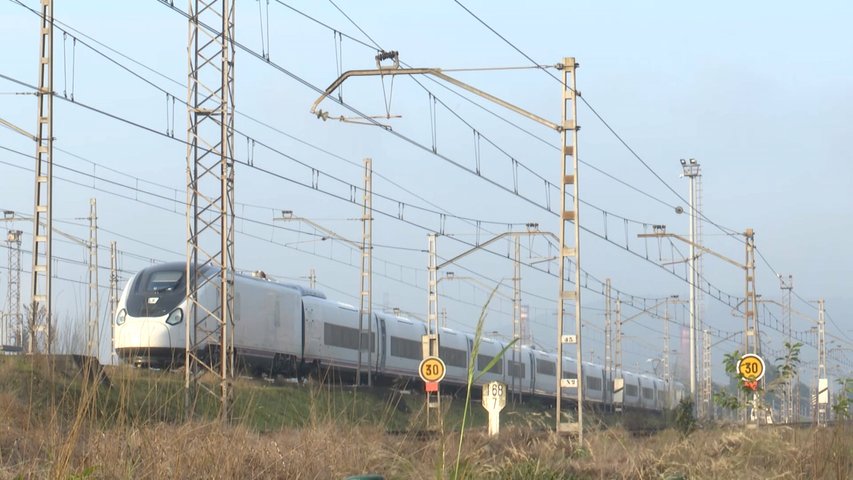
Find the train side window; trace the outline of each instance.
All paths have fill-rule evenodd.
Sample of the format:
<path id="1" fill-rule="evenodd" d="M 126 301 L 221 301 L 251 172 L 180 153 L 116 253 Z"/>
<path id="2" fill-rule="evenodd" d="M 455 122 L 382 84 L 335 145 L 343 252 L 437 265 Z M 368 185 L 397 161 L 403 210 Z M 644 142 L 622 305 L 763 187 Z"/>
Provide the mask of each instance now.
<path id="1" fill-rule="evenodd" d="M 324 345 L 356 350 L 358 349 L 358 329 L 341 326 L 328 323 L 324 323 Z"/>
<path id="2" fill-rule="evenodd" d="M 555 362 L 540 359 L 536 361 L 536 370 L 537 374 L 548 375 L 552 376 L 556 375 L 556 366 Z"/>
<path id="3" fill-rule="evenodd" d="M 280 327 L 281 323 L 281 307 L 279 299 L 277 296 L 274 300 L 274 314 L 273 312 L 274 320 L 274 324 L 276 328 Z"/>
<path id="4" fill-rule="evenodd" d="M 477 369 L 482 372 L 495 357 L 481 354 L 478 354 L 477 359 Z M 503 363 L 500 359 L 488 371 L 495 374 L 503 374 Z"/>
<path id="5" fill-rule="evenodd" d="M 601 391 L 603 383 L 601 378 L 596 377 L 592 376 L 585 376 L 587 388 L 590 390 Z"/>
<path id="6" fill-rule="evenodd" d="M 516 362 L 508 359 L 508 372 L 511 377 L 516 378 L 521 378 L 521 379 L 525 378 L 525 365 L 521 362 Z"/>
<path id="7" fill-rule="evenodd" d="M 421 360 L 423 356 L 422 347 L 420 342 L 415 341 L 399 337 L 391 336 L 390 341 L 390 347 L 391 355 L 393 356 L 417 360 Z"/>
<path id="8" fill-rule="evenodd" d="M 441 346 L 439 348 L 439 356 L 448 366 L 463 367 L 463 368 L 467 366 L 467 351 Z"/>

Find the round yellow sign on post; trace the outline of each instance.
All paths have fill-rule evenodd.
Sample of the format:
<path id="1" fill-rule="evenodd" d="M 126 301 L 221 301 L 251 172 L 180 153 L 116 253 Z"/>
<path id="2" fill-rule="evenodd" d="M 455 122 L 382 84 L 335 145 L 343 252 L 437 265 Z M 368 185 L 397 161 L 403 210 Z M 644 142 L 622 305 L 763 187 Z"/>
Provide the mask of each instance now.
<path id="1" fill-rule="evenodd" d="M 764 361 L 761 357 L 755 354 L 744 354 L 738 362 L 737 369 L 738 374 L 744 379 L 750 381 L 757 381 L 763 378 L 766 369 Z"/>
<path id="2" fill-rule="evenodd" d="M 429 356 L 422 360 L 419 366 L 419 370 L 420 378 L 425 382 L 440 382 L 445 377 L 446 371 L 445 363 L 438 357 L 434 356 Z"/>

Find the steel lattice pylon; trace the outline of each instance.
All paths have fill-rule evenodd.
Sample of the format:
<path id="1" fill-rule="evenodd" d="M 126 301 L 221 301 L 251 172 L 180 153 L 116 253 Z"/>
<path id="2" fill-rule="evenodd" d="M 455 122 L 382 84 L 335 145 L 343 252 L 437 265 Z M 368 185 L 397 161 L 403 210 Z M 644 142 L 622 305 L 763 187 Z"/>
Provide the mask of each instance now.
<path id="1" fill-rule="evenodd" d="M 761 354 L 757 314 L 756 280 L 755 277 L 755 252 L 754 233 L 753 229 L 747 229 L 744 234 L 746 240 L 745 245 L 746 251 L 745 272 L 745 284 L 744 331 L 744 353 Z"/>
<path id="2" fill-rule="evenodd" d="M 374 344 L 372 326 L 373 321 L 372 306 L 372 251 L 373 247 L 372 234 L 372 159 L 367 158 L 363 161 L 365 166 L 364 177 L 364 185 L 362 225 L 361 264 L 361 275 L 359 333 L 358 367 L 356 377 L 356 384 L 361 386 L 362 354 L 363 350 L 367 348 L 367 378 L 368 386 L 372 386 L 373 354 Z M 364 334 L 364 326 L 367 322 L 367 335 Z M 363 345 L 365 339 L 367 339 L 367 346 Z"/>
<path id="3" fill-rule="evenodd" d="M 701 397 L 700 401 L 701 409 L 701 418 L 713 418 L 712 389 L 713 389 L 712 378 L 711 342 L 710 330 L 704 329 L 702 343 L 703 347 L 702 364 L 703 371 L 702 378 L 702 382 Z"/>
<path id="4" fill-rule="evenodd" d="M 829 407 L 830 399 L 826 365 L 827 363 L 825 333 L 825 302 L 823 298 L 818 300 L 819 309 L 818 326 L 817 330 L 818 338 L 818 362 L 817 371 L 814 415 L 817 426 L 826 426 L 829 416 Z"/>
<path id="5" fill-rule="evenodd" d="M 233 214 L 234 199 L 233 125 L 234 92 L 233 88 L 234 26 L 234 3 L 229 0 L 189 0 L 188 67 L 187 221 L 188 229 L 186 274 L 188 309 L 186 323 L 185 382 L 185 407 L 188 418 L 192 413 L 194 386 L 214 393 L 197 378 L 206 371 L 212 374 L 219 380 L 220 418 L 228 419 L 234 360 L 232 343 L 234 322 L 233 312 L 234 246 Z"/>
<path id="6" fill-rule="evenodd" d="M 23 348 L 23 324 L 21 312 L 20 297 L 21 258 L 21 230 L 9 230 L 7 234 L 8 254 L 8 272 L 9 272 L 6 304 L 8 309 L 3 327 L 3 334 L 0 340 L 0 345 L 9 345 L 16 348 Z"/>
<path id="7" fill-rule="evenodd" d="M 438 303 L 438 280 L 437 275 L 438 269 L 436 247 L 436 234 L 431 232 L 428 236 L 428 252 L 429 256 L 428 265 L 428 301 L 427 334 L 423 339 L 423 358 L 431 356 L 438 357 L 440 350 L 439 344 Z M 427 390 L 425 400 L 427 429 L 443 429 L 443 419 L 441 413 L 441 399 L 440 392 Z"/>
<path id="8" fill-rule="evenodd" d="M 610 278 L 606 278 L 605 283 L 605 305 L 604 348 L 604 386 L 611 386 L 614 378 L 612 355 L 612 331 L 611 327 L 612 323 L 612 287 Z M 609 404 L 611 408 L 613 407 L 612 388 L 604 388 L 605 396 L 604 400 L 605 404 Z"/>
<path id="9" fill-rule="evenodd" d="M 90 214 L 88 218 L 90 225 L 90 236 L 87 246 L 89 258 L 88 267 L 88 307 L 86 345 L 86 355 L 90 357 L 98 358 L 100 349 L 99 314 L 100 309 L 98 275 L 97 203 L 95 198 L 90 198 Z"/>
<path id="10" fill-rule="evenodd" d="M 521 393 L 523 370 L 518 368 L 522 361 L 522 345 L 521 284 L 521 247 L 519 235 L 514 235 L 514 259 L 513 263 L 514 267 L 513 279 L 513 337 L 512 366 L 509 370 L 509 374 L 511 379 L 511 390 L 513 403 L 521 403 L 522 397 Z"/>
<path id="11" fill-rule="evenodd" d="M 36 141 L 35 190 L 33 226 L 31 309 L 29 313 L 27 333 L 28 340 L 27 351 L 31 353 L 44 352 L 50 354 L 52 337 L 51 326 L 52 308 L 51 304 L 52 224 L 52 178 L 53 164 L 52 160 L 53 146 L 53 15 L 52 0 L 41 0 L 39 87 L 37 94 L 38 111 Z"/>
<path id="12" fill-rule="evenodd" d="M 110 347 L 110 364 L 118 364 L 118 359 L 115 350 L 115 317 L 117 312 L 119 299 L 117 258 L 117 245 L 115 241 L 110 241 L 110 272 L 109 295 L 109 317 L 111 346 Z"/>

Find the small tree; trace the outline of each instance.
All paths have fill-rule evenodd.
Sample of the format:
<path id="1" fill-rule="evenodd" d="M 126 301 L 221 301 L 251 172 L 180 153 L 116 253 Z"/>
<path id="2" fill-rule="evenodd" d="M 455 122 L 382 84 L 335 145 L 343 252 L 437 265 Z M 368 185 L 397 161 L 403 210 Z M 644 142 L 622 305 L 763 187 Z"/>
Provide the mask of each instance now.
<path id="1" fill-rule="evenodd" d="M 852 416 L 849 408 L 850 402 L 850 397 L 853 397 L 853 378 L 838 379 L 837 382 L 841 385 L 841 389 L 834 404 L 831 406 L 836 419 L 841 420 L 848 420 Z"/>
<path id="2" fill-rule="evenodd" d="M 752 389 L 738 376 L 737 365 L 742 355 L 739 351 L 724 355 L 723 363 L 726 373 L 736 384 L 736 392 L 742 392 L 745 399 L 748 394 L 757 394 L 757 398 L 762 399 L 769 393 L 778 393 L 788 382 L 792 381 L 797 374 L 797 369 L 800 362 L 799 355 L 803 343 L 798 342 L 793 344 L 784 342 L 785 354 L 776 358 L 776 368 L 778 375 L 765 384 L 764 389 L 759 385 Z M 738 395 L 725 391 L 714 392 L 713 398 L 714 402 L 721 407 L 731 410 L 742 410 L 752 407 L 756 410 L 768 412 L 770 408 L 763 400 L 758 404 L 748 401 L 741 401 Z"/>
<path id="3" fill-rule="evenodd" d="M 682 398 L 679 402 L 675 409 L 675 428 L 685 437 L 694 431 L 697 425 L 697 421 L 693 411 L 693 401 L 689 398 Z"/>

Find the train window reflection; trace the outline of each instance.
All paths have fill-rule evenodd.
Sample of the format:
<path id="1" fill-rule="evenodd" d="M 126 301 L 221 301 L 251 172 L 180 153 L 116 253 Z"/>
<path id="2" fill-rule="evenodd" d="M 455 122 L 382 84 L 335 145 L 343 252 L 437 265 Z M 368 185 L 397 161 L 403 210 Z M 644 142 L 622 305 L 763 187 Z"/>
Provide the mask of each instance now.
<path id="1" fill-rule="evenodd" d="M 171 291 L 177 289 L 181 284 L 184 271 L 157 271 L 150 274 L 146 287 L 146 291 L 152 292 Z"/>

